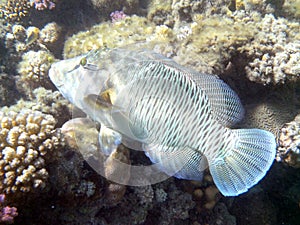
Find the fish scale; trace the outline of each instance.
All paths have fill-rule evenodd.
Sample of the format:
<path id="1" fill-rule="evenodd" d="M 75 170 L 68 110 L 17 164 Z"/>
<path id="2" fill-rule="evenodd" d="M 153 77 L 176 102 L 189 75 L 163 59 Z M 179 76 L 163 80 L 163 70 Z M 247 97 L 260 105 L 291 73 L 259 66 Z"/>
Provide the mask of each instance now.
<path id="1" fill-rule="evenodd" d="M 99 135 L 100 147 L 104 154 L 110 154 L 120 143 L 120 139 L 125 145 L 131 142 L 138 142 L 155 167 L 167 174 L 181 179 L 202 180 L 202 171 L 208 166 L 214 181 L 221 193 L 226 196 L 235 196 L 245 192 L 260 181 L 265 175 L 274 161 L 276 150 L 275 136 L 270 132 L 258 129 L 232 129 L 233 125 L 243 118 L 244 110 L 238 97 L 230 87 L 216 76 L 197 72 L 179 65 L 171 59 L 150 50 L 129 48 L 101 49 L 85 55 L 54 63 L 49 72 L 49 76 L 61 93 L 75 105 L 81 109 L 91 118 L 101 124 Z M 103 92 L 113 94 L 101 98 Z M 111 100 L 109 96 L 115 96 Z"/>

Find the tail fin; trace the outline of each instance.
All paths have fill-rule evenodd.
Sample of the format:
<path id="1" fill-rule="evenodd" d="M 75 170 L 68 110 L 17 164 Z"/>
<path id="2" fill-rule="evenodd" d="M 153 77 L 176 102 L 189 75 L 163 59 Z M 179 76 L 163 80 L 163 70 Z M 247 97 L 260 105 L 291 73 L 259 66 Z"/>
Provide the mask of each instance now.
<path id="1" fill-rule="evenodd" d="M 216 158 L 210 165 L 210 171 L 217 187 L 224 196 L 236 196 L 247 191 L 250 188 L 259 182 L 266 174 L 273 162 L 276 152 L 276 144 L 274 135 L 270 132 L 258 129 L 236 129 L 238 130 L 231 130 L 235 140 L 234 148 L 229 150 L 228 151 L 223 158 Z"/>

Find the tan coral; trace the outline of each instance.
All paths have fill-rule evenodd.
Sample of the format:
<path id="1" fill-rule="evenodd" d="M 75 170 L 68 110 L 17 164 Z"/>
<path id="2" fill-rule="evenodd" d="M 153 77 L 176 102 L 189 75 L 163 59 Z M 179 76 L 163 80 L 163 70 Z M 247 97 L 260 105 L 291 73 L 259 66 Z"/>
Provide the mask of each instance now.
<path id="1" fill-rule="evenodd" d="M 58 39 L 61 31 L 61 27 L 56 23 L 54 22 L 50 22 L 52 23 L 49 23 L 45 26 L 44 27 L 40 32 L 40 41 L 46 45 L 55 43 Z"/>
<path id="2" fill-rule="evenodd" d="M 43 113 L 53 115 L 58 121 L 58 126 L 62 124 L 70 118 L 72 105 L 57 91 L 48 90 L 42 87 L 34 89 L 29 101 L 25 101 L 21 98 L 16 104 L 9 107 L 6 106 L 1 108 L 2 112 L 8 113 L 11 111 L 16 111 L 18 112 L 25 108 L 30 109 L 34 111 L 39 111 Z M 21 118 L 17 118 L 18 123 L 24 123 L 26 122 L 23 117 L 19 117 Z M 43 138 L 41 137 L 44 136 L 44 133 L 39 133 L 39 138 Z M 27 137 L 22 137 L 22 141 L 25 142 Z M 19 136 L 19 142 L 21 141 Z"/>
<path id="3" fill-rule="evenodd" d="M 0 193 L 23 192 L 27 192 L 37 188 L 44 188 L 49 174 L 45 168 L 45 155 L 55 149 L 58 145 L 59 141 L 53 133 L 55 127 L 56 121 L 52 116 L 35 111 L 27 110 L 29 111 L 24 110 L 18 113 L 13 111 L 6 113 L 0 112 L 0 139 L 1 143 L 0 148 Z"/>
<path id="4" fill-rule="evenodd" d="M 8 0 L 5 2 L 7 3 L 0 6 L 0 13 L 1 17 L 10 22 L 19 21 L 24 17 L 28 15 L 29 11 L 29 10 L 32 6 L 32 1 L 24 0 Z"/>
<path id="5" fill-rule="evenodd" d="M 165 26 L 160 27 L 156 27 L 153 23 L 148 21 L 146 18 L 140 17 L 133 15 L 134 16 L 129 16 L 122 20 L 115 23 L 109 22 L 104 22 L 98 25 L 93 26 L 90 30 L 78 33 L 67 39 L 65 43 L 63 54 L 65 58 L 70 58 L 86 53 L 91 50 L 100 48 L 105 46 L 111 48 L 123 46 L 127 46 L 134 43 L 143 43 L 152 41 L 164 43 L 168 41 L 172 35 L 172 30 Z"/>
<path id="6" fill-rule="evenodd" d="M 245 68 L 247 76 L 251 81 L 253 81 L 264 84 L 273 84 L 284 83 L 288 80 L 294 80 L 298 79 L 300 72 L 298 62 L 300 57 L 299 44 L 299 30 L 300 28 L 299 23 L 294 23 L 282 18 L 276 18 L 271 14 L 266 14 L 257 25 L 256 33 L 253 37 L 252 42 L 240 47 L 239 51 L 246 53 L 247 57 L 252 60 Z"/>
<path id="7" fill-rule="evenodd" d="M 21 61 L 18 66 L 18 71 L 20 75 L 17 79 L 17 84 L 18 90 L 28 95 L 32 95 L 32 91 L 36 88 L 41 86 L 47 88 L 52 88 L 52 83 L 48 76 L 48 72 L 51 65 L 54 61 L 54 56 L 50 52 L 43 50 L 38 51 L 32 51 L 26 52 L 23 56 Z"/>

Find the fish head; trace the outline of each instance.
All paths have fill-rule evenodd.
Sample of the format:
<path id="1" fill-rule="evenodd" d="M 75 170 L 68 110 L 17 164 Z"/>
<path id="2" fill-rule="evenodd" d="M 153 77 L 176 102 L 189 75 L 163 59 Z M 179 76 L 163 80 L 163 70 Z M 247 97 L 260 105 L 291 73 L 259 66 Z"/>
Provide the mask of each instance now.
<path id="1" fill-rule="evenodd" d="M 85 108 L 87 107 L 85 102 L 86 96 L 93 95 L 98 95 L 106 88 L 107 82 L 109 76 L 107 71 L 102 68 L 102 69 L 93 61 L 90 60 L 89 55 L 84 55 L 73 58 L 59 61 L 52 64 L 49 72 L 49 76 L 51 80 L 64 97 L 72 103 L 84 111 Z"/>

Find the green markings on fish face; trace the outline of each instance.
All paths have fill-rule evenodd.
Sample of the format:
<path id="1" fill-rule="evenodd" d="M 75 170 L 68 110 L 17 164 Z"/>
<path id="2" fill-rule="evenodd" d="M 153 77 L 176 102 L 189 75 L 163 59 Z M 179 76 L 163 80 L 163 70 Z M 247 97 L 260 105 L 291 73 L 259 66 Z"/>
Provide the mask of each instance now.
<path id="1" fill-rule="evenodd" d="M 85 66 L 87 63 L 87 59 L 88 58 L 85 57 L 81 58 L 80 63 L 81 66 Z"/>

